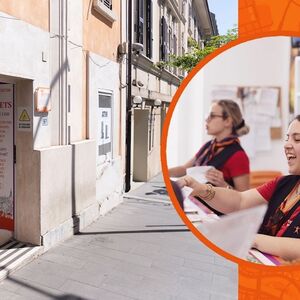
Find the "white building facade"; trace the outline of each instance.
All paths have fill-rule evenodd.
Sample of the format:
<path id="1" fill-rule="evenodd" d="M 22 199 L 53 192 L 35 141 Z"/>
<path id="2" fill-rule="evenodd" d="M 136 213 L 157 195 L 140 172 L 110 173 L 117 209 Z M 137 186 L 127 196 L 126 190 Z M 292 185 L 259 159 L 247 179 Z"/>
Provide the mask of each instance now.
<path id="1" fill-rule="evenodd" d="M 126 172 L 126 115 L 129 83 L 131 88 L 130 101 L 137 97 L 142 99 L 142 103 L 130 108 L 132 113 L 131 180 L 147 181 L 160 171 L 160 140 L 162 127 L 168 106 L 180 82 L 178 70 L 158 67 L 157 63 L 168 59 L 171 54 L 181 54 L 187 50 L 188 11 L 188 1 L 132 1 L 133 12 L 132 41 L 133 46 L 130 84 L 126 75 L 128 71 L 126 47 L 128 40 L 128 1 L 74 0 L 13 0 L 0 2 L 0 25 L 1 31 L 0 54 L 0 237 L 9 238 L 36 245 L 43 245 L 46 249 L 86 227 L 98 217 L 122 202 Z M 6 240 L 0 240 L 0 245 Z"/>
<path id="2" fill-rule="evenodd" d="M 111 1 L 109 6 L 103 2 L 83 0 L 27 0 L 22 2 L 13 0 L 8 3 L 0 3 L 1 50 L 0 65 L 0 100 L 9 103 L 10 110 L 2 105 L 0 119 L 4 137 L 1 141 L 3 182 L 0 189 L 1 195 L 0 214 L 1 218 L 0 227 L 1 235 L 7 238 L 13 237 L 20 241 L 49 248 L 57 242 L 75 233 L 121 202 L 123 188 L 121 154 L 121 124 L 120 119 L 122 114 L 119 75 L 120 65 L 117 59 L 117 47 L 120 42 L 120 1 Z M 10 115 L 10 120 L 5 120 L 4 115 Z M 106 44 L 96 42 L 106 39 Z M 7 154 L 15 152 L 14 158 Z"/>
<path id="3" fill-rule="evenodd" d="M 143 101 L 142 105 L 134 108 L 132 112 L 133 118 L 132 174 L 135 181 L 146 181 L 160 172 L 160 143 L 162 127 L 168 106 L 180 83 L 180 79 L 184 74 L 175 68 L 163 65 L 163 63 L 169 61 L 172 55 L 182 55 L 188 51 L 188 37 L 192 37 L 201 44 L 213 32 L 209 9 L 206 0 L 201 1 L 173 0 L 168 1 L 156 0 L 132 0 L 132 14 L 133 18 L 132 35 L 133 50 L 132 55 L 132 98 L 141 97 Z M 142 50 L 135 51 L 134 47 L 142 45 Z M 124 5 L 124 15 L 128 15 L 127 7 Z M 123 35 L 123 42 L 126 42 L 127 36 Z M 125 17 L 124 22 L 126 23 L 129 18 Z"/>

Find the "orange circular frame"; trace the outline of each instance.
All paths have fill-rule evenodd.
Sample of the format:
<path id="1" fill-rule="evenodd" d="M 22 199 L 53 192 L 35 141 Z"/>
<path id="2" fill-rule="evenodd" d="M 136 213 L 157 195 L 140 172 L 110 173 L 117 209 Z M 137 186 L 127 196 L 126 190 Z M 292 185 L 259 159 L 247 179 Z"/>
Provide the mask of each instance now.
<path id="1" fill-rule="evenodd" d="M 249 267 L 256 267 L 262 270 L 269 271 L 275 267 L 283 271 L 290 271 L 296 267 L 300 265 L 274 266 L 268 266 L 266 265 L 253 263 L 237 257 L 223 250 L 207 239 L 191 222 L 187 217 L 181 208 L 177 200 L 170 181 L 168 173 L 166 149 L 168 132 L 171 119 L 173 113 L 176 105 L 180 97 L 187 86 L 200 69 L 217 56 L 227 50 L 242 43 L 256 39 L 268 37 L 281 36 L 294 36 L 296 32 L 283 31 L 267 34 L 256 34 L 252 36 L 240 37 L 216 50 L 206 57 L 193 68 L 178 88 L 170 104 L 165 120 L 162 133 L 161 150 L 161 157 L 163 177 L 171 200 L 177 212 L 190 231 L 202 242 L 207 246 L 220 255 L 242 266 Z"/>

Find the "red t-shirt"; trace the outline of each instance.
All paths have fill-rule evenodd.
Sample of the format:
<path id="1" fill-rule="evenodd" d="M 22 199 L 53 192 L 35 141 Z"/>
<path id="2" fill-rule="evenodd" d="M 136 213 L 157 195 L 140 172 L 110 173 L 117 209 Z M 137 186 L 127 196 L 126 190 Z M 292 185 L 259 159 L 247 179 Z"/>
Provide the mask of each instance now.
<path id="1" fill-rule="evenodd" d="M 266 201 L 269 201 L 272 196 L 279 181 L 282 177 L 283 176 L 278 176 L 272 180 L 256 188 L 257 190 Z"/>
<path id="2" fill-rule="evenodd" d="M 225 164 L 221 167 L 220 172 L 222 170 L 225 181 L 228 180 L 232 179 L 232 178 L 250 173 L 249 163 L 249 159 L 245 152 L 241 150 L 240 150 L 236 152 L 225 162 Z"/>
<path id="3" fill-rule="evenodd" d="M 283 176 L 279 176 L 268 182 L 256 188 L 257 190 L 265 200 L 269 202 L 274 192 L 279 181 Z M 281 227 L 275 235 L 280 237 L 282 236 L 293 221 L 296 218 L 300 215 L 300 207 L 298 207 L 292 214 L 289 219 L 289 220 L 284 223 Z M 287 211 L 286 214 L 288 213 Z"/>

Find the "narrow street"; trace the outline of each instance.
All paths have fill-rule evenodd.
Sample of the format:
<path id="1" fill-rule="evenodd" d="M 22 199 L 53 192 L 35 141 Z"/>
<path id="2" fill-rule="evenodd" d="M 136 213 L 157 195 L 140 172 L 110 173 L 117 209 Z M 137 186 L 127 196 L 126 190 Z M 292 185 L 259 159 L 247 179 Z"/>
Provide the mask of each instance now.
<path id="1" fill-rule="evenodd" d="M 125 198 L 123 203 L 107 215 L 99 219 L 79 234 L 61 243 L 11 275 L 0 284 L 0 299 L 211 299 L 237 299 L 237 266 L 214 253 L 199 241 L 187 229 L 178 216 L 172 205 L 166 196 L 158 197 L 154 195 L 152 200 L 139 200 L 143 191 L 146 196 L 150 197 L 149 186 L 160 187 L 158 183 L 153 182 L 144 185 L 132 192 L 134 198 Z"/>

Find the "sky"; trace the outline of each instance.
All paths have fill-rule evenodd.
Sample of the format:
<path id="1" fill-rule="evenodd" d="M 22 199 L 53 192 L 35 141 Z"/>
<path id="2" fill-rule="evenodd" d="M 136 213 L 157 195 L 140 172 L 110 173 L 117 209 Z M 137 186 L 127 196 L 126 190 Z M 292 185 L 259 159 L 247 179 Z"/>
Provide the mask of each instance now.
<path id="1" fill-rule="evenodd" d="M 214 13 L 216 16 L 217 24 L 218 26 L 219 34 L 222 35 L 226 34 L 228 29 L 232 29 L 234 26 L 234 24 L 238 25 L 238 0 L 208 0 L 209 7 L 210 11 Z"/>

